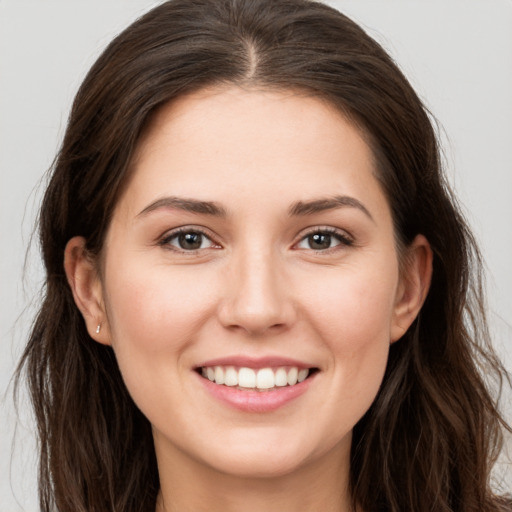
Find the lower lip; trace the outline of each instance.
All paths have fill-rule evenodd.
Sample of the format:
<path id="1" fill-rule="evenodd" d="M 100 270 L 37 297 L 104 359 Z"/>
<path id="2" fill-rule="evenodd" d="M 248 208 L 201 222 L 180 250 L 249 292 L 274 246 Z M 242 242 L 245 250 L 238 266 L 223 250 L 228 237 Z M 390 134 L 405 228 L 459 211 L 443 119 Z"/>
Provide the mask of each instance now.
<path id="1" fill-rule="evenodd" d="M 316 374 L 314 374 L 301 382 L 292 386 L 279 387 L 266 391 L 243 390 L 223 385 L 219 385 L 199 375 L 198 376 L 206 390 L 217 399 L 240 411 L 258 413 L 270 412 L 276 410 L 297 398 L 307 391 Z"/>

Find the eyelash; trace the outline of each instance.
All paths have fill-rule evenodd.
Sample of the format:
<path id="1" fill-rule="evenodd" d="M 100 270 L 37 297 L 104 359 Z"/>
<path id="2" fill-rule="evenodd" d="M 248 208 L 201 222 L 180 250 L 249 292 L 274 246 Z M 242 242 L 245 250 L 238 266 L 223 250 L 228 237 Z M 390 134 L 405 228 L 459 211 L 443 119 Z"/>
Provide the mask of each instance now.
<path id="1" fill-rule="evenodd" d="M 349 247 L 354 245 L 354 239 L 345 232 L 331 227 L 315 227 L 301 236 L 300 240 L 294 246 L 306 241 L 308 238 L 318 234 L 319 235 L 327 235 L 336 239 L 340 243 L 334 246 L 324 249 L 316 249 L 310 248 L 307 250 L 311 250 L 317 253 L 329 253 L 335 250 L 339 246 L 345 247 Z"/>
<path id="2" fill-rule="evenodd" d="M 184 227 L 176 229 L 171 232 L 166 234 L 158 241 L 158 245 L 174 251 L 186 254 L 197 254 L 202 248 L 187 250 L 171 245 L 171 241 L 177 238 L 181 235 L 190 234 L 197 234 L 207 239 L 213 246 L 207 248 L 220 248 L 221 246 L 215 242 L 209 234 L 200 228 L 194 227 Z M 310 237 L 317 235 L 327 235 L 336 239 L 340 243 L 334 246 L 323 249 L 319 249 L 307 248 L 317 253 L 328 253 L 334 250 L 339 246 L 349 247 L 354 245 L 354 241 L 352 237 L 341 231 L 335 228 L 329 227 L 315 227 L 301 236 L 299 241 L 292 247 L 297 247 L 300 243 L 304 242 Z"/>
<path id="3" fill-rule="evenodd" d="M 220 248 L 220 245 L 215 242 L 209 234 L 200 228 L 194 227 L 181 227 L 183 228 L 178 228 L 169 233 L 167 233 L 158 241 L 158 245 L 168 249 L 174 251 L 185 254 L 195 254 L 199 252 L 202 248 L 188 250 L 184 249 L 171 245 L 172 240 L 177 238 L 181 235 L 190 234 L 196 234 L 200 235 L 205 238 L 211 243 L 213 247 L 208 248 Z"/>

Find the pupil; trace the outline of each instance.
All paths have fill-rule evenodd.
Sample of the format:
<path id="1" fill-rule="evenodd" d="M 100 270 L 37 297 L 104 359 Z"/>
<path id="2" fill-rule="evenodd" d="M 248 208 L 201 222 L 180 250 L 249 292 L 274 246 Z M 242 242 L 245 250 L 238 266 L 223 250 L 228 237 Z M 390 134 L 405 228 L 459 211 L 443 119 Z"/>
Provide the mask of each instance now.
<path id="1" fill-rule="evenodd" d="M 331 235 L 318 233 L 310 236 L 309 244 L 312 249 L 326 249 L 330 247 L 331 241 Z"/>
<path id="2" fill-rule="evenodd" d="M 186 249 L 191 250 L 200 248 L 202 240 L 201 241 L 202 235 L 199 233 L 184 233 L 179 235 L 179 244 L 182 249 Z"/>

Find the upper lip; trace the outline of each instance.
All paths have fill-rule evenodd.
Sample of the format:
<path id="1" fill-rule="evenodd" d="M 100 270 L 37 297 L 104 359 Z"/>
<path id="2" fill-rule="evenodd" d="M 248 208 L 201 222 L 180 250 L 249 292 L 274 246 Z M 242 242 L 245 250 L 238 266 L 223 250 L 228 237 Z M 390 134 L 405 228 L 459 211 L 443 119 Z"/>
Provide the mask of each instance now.
<path id="1" fill-rule="evenodd" d="M 261 357 L 235 356 L 229 356 L 205 361 L 195 367 L 197 368 L 219 366 L 223 366 L 246 367 L 256 369 L 272 367 L 281 367 L 288 366 L 297 367 L 300 369 L 314 368 L 316 366 L 291 358 L 276 356 Z"/>

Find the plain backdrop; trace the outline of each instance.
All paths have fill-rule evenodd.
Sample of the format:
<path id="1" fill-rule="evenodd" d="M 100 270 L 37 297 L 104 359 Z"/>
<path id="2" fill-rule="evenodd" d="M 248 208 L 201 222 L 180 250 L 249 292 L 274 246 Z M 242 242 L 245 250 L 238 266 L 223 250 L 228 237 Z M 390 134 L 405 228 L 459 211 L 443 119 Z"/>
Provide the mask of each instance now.
<path id="1" fill-rule="evenodd" d="M 24 343 L 39 296 L 42 275 L 35 240 L 24 270 L 24 262 L 44 182 L 42 177 L 50 165 L 62 138 L 71 101 L 84 74 L 107 43 L 135 18 L 159 2 L 143 0 L 0 0 L 0 399 L 0 512 L 37 511 L 36 476 L 37 456 L 33 433 L 34 427 L 26 397 L 22 393 L 18 418 L 12 402 L 9 381 Z M 389 50 L 440 123 L 448 176 L 463 203 L 465 212 L 481 244 L 487 264 L 490 317 L 496 345 L 508 368 L 512 370 L 512 125 L 512 2 L 508 0 L 340 0 L 329 2 L 352 17 Z M 512 490 L 512 470 L 502 463 L 500 471 L 503 490 Z M 508 415 L 512 416 L 511 396 L 509 392 L 502 401 Z"/>

